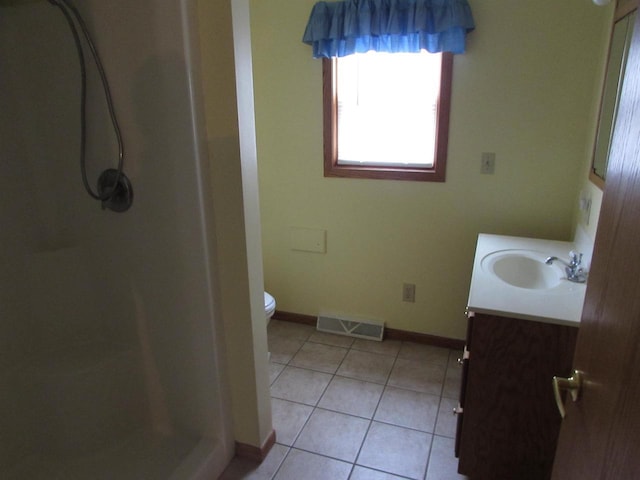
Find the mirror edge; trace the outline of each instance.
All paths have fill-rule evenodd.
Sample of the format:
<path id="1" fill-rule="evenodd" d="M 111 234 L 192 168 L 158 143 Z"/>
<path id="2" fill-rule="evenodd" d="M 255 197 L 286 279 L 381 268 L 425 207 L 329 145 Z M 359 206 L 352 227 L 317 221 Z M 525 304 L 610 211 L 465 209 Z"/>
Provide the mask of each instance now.
<path id="1" fill-rule="evenodd" d="M 610 28 L 608 49 L 606 57 L 604 75 L 602 79 L 600 91 L 601 91 L 600 99 L 600 103 L 598 111 L 595 135 L 592 148 L 591 163 L 589 171 L 589 180 L 601 190 L 604 190 L 605 180 L 595 172 L 594 164 L 597 145 L 597 138 L 602 114 L 604 91 L 606 87 L 606 81 L 607 71 L 606 66 L 609 61 L 611 53 L 611 45 L 615 24 L 620 20 L 634 11 L 638 9 L 638 0 L 617 0 L 616 6 Z"/>

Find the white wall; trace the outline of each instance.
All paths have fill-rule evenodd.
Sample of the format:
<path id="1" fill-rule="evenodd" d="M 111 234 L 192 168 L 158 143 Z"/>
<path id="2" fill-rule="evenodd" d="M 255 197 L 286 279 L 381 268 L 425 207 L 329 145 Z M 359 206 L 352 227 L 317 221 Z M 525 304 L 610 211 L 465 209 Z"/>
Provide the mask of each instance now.
<path id="1" fill-rule="evenodd" d="M 225 325 L 227 366 L 229 371 L 234 437 L 237 442 L 260 448 L 272 432 L 267 363 L 266 324 L 264 317 L 263 282 L 260 236 L 260 224 L 251 85 L 251 53 L 249 49 L 248 10 L 245 0 L 230 2 L 199 2 L 199 15 L 202 56 L 202 74 L 205 96 L 206 117 L 217 246 L 220 310 Z"/>

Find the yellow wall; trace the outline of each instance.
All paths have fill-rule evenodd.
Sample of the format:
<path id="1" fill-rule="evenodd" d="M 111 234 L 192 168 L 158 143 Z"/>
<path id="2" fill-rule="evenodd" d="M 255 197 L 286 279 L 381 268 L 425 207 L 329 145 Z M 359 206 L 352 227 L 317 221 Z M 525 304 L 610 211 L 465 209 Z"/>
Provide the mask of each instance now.
<path id="1" fill-rule="evenodd" d="M 470 0 L 477 27 L 469 37 L 467 53 L 455 58 L 447 176 L 445 184 L 324 178 L 322 171 L 322 124 L 321 61 L 312 59 L 310 48 L 300 42 L 313 0 L 251 0 L 251 17 L 265 285 L 276 298 L 279 310 L 315 315 L 321 311 L 360 315 L 384 320 L 389 327 L 456 338 L 464 337 L 465 322 L 463 318 L 477 233 L 482 232 L 571 240 L 579 191 L 583 186 L 593 119 L 594 93 L 599 82 L 603 55 L 602 42 L 613 7 L 599 8 L 587 0 Z M 305 253 L 289 249 L 288 230 L 291 226 L 327 229 L 327 254 Z M 496 174 L 479 175 L 481 152 L 496 152 Z M 416 303 L 401 303 L 402 282 L 416 283 Z"/>

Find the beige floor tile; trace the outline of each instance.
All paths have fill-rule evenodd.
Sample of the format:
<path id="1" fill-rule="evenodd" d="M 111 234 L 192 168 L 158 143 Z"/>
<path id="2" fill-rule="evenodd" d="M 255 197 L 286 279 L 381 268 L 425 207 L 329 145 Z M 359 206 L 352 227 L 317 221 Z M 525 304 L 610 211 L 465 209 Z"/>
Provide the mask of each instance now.
<path id="1" fill-rule="evenodd" d="M 351 469 L 351 464 L 311 453 L 295 449 L 291 449 L 273 480 L 347 480 Z"/>
<path id="2" fill-rule="evenodd" d="M 426 480 L 463 480 L 469 478 L 457 473 L 457 469 L 458 461 L 455 457 L 454 450 L 455 440 L 448 438 L 438 436 L 434 436 L 430 454 L 427 473 Z"/>
<path id="3" fill-rule="evenodd" d="M 295 443 L 294 447 L 349 462 L 354 462 L 367 431 L 370 422 L 365 419 L 316 408 Z"/>
<path id="4" fill-rule="evenodd" d="M 313 411 L 313 407 L 275 398 L 271 398 L 272 410 L 272 419 L 273 427 L 276 432 L 276 439 L 278 443 L 289 446 L 293 444 L 299 434 Z"/>
<path id="5" fill-rule="evenodd" d="M 414 479 L 422 479 L 425 474 L 432 436 L 426 433 L 386 424 L 373 422 L 370 428 L 356 463 L 359 465 Z"/>
<path id="6" fill-rule="evenodd" d="M 389 340 L 377 341 L 362 339 L 356 339 L 352 347 L 353 349 L 392 356 L 397 356 L 397 355 L 403 342 L 396 340 Z"/>
<path id="7" fill-rule="evenodd" d="M 353 470 L 348 480 L 403 480 L 404 477 L 400 477 L 390 474 L 371 469 L 356 465 Z"/>
<path id="8" fill-rule="evenodd" d="M 460 387 L 462 375 L 462 367 L 456 364 L 457 365 L 447 367 L 443 389 L 442 395 L 448 398 L 452 398 L 456 399 L 459 398 L 460 391 Z"/>
<path id="9" fill-rule="evenodd" d="M 317 330 L 313 326 L 272 319 L 268 326 L 268 336 L 276 336 L 280 337 L 305 341 Z"/>
<path id="10" fill-rule="evenodd" d="M 387 386 L 385 390 L 375 415 L 374 420 L 399 426 L 407 427 L 431 433 L 434 431 L 440 401 L 440 397 L 433 395 L 396 388 Z"/>
<path id="11" fill-rule="evenodd" d="M 337 370 L 348 351 L 346 348 L 339 347 L 310 342 L 306 342 L 296 354 L 290 362 L 290 365 L 324 372 L 334 374 Z"/>
<path id="12" fill-rule="evenodd" d="M 442 397 L 440 404 L 435 432 L 438 435 L 455 438 L 457 422 L 457 417 L 453 414 L 453 410 L 457 405 L 457 400 Z"/>
<path id="13" fill-rule="evenodd" d="M 269 348 L 272 354 L 269 370 L 271 383 L 273 423 L 278 442 L 262 464 L 235 458 L 222 476 L 223 480 L 247 479 L 252 480 L 282 479 L 309 480 L 390 480 L 414 478 L 427 480 L 462 480 L 468 478 L 457 474 L 457 460 L 453 454 L 456 420 L 451 410 L 457 405 L 462 369 L 456 363 L 462 352 L 407 342 L 391 341 L 377 342 L 320 332 L 311 326 L 272 320 L 268 328 Z M 356 466 L 351 465 L 357 455 Z"/>
<path id="14" fill-rule="evenodd" d="M 308 341 L 312 342 L 341 347 L 348 348 L 352 346 L 354 339 L 351 337 L 323 332 L 316 331 L 309 337 Z"/>
<path id="15" fill-rule="evenodd" d="M 269 364 L 269 369 L 270 385 L 273 384 L 273 383 L 285 367 L 285 366 L 286 365 L 277 363 L 271 362 Z"/>
<path id="16" fill-rule="evenodd" d="M 315 406 L 332 378 L 330 374 L 287 366 L 276 380 L 271 387 L 271 396 L 277 398 Z"/>
<path id="17" fill-rule="evenodd" d="M 445 367 L 440 365 L 426 363 L 422 361 L 411 360 L 398 358 L 395 363 L 388 382 L 389 385 L 435 395 L 441 395 L 445 374 Z"/>
<path id="18" fill-rule="evenodd" d="M 290 449 L 286 446 L 275 444 L 263 462 L 261 463 L 242 458 L 235 457 L 223 473 L 219 480 L 271 480 L 278 469 Z"/>
<path id="19" fill-rule="evenodd" d="M 335 376 L 330 383 L 317 406 L 327 409 L 371 419 L 374 413 L 384 389 L 383 385 L 352 379 Z"/>
<path id="20" fill-rule="evenodd" d="M 271 361 L 274 362 L 284 364 L 288 363 L 302 346 L 304 344 L 304 340 L 277 336 L 268 336 L 268 348 L 271 355 Z"/>
<path id="21" fill-rule="evenodd" d="M 446 348 L 442 348 L 438 347 L 410 342 L 402 342 L 402 345 L 398 354 L 398 358 L 423 362 L 427 364 L 439 365 L 445 367 L 447 366 L 450 354 L 450 350 Z"/>
<path id="22" fill-rule="evenodd" d="M 394 362 L 394 357 L 366 352 L 362 352 L 354 350 L 350 350 L 337 372 L 337 374 L 346 377 L 383 384 L 386 382 Z"/>

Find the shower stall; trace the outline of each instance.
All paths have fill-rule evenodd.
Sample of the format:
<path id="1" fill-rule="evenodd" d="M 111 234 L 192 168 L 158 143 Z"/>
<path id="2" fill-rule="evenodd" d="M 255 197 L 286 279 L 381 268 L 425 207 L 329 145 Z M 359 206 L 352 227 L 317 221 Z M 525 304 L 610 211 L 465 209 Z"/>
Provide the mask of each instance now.
<path id="1" fill-rule="evenodd" d="M 74 0 L 94 39 L 108 78 L 124 144 L 124 169 L 135 191 L 132 207 L 121 213 L 101 209 L 101 203 L 87 196 L 80 176 L 80 78 L 77 52 L 65 17 L 47 0 L 0 0 L 0 361 L 0 479 L 161 479 L 216 478 L 232 454 L 232 439 L 228 422 L 225 379 L 221 364 L 221 341 L 216 312 L 209 192 L 204 131 L 200 113 L 195 0 Z M 87 53 L 86 172 L 92 188 L 103 170 L 116 167 L 118 149 L 100 79 Z"/>

